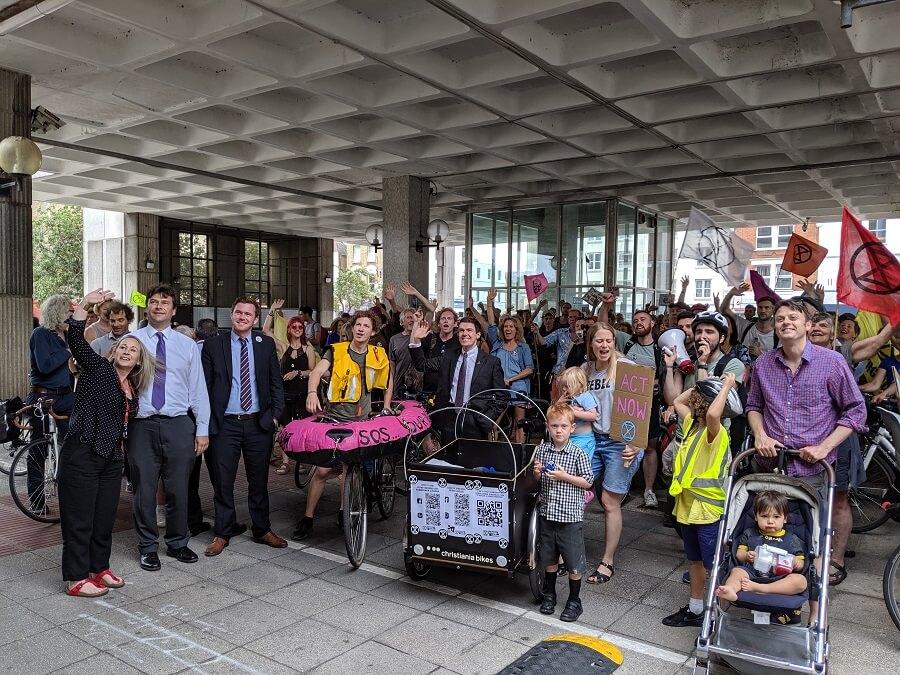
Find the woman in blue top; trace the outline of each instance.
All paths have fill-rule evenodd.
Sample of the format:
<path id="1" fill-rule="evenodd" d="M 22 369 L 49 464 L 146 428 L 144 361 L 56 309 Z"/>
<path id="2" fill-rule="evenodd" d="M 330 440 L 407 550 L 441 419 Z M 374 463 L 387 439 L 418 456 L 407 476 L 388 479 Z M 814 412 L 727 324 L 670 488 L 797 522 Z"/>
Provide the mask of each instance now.
<path id="1" fill-rule="evenodd" d="M 488 326 L 488 334 L 492 347 L 492 354 L 500 360 L 506 385 L 513 391 L 521 392 L 527 396 L 531 394 L 530 377 L 535 370 L 531 351 L 524 340 L 524 330 L 521 322 L 517 317 L 506 316 L 500 318 L 500 328 L 492 323 Z M 519 443 L 524 442 L 524 431 L 518 423 L 525 418 L 525 407 L 513 405 L 514 419 L 513 441 Z"/>

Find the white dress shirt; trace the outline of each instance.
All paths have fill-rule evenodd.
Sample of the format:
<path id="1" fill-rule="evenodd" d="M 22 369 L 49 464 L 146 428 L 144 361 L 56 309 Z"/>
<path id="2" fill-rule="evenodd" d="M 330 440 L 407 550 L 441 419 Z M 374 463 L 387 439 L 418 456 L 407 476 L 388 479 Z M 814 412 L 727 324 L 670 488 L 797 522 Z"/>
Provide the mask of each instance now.
<path id="1" fill-rule="evenodd" d="M 201 353 L 194 340 L 168 327 L 162 331 L 165 340 L 166 354 L 165 389 L 165 402 L 161 410 L 156 410 L 152 403 L 152 383 L 141 393 L 137 418 L 146 418 L 156 414 L 172 417 L 181 416 L 192 410 L 196 419 L 196 436 L 208 436 L 210 409 L 208 393 L 201 361 Z M 141 341 L 150 354 L 155 356 L 157 347 L 156 329 L 148 325 L 130 334 Z"/>
<path id="2" fill-rule="evenodd" d="M 470 397 L 473 374 L 477 359 L 478 353 L 478 347 L 476 343 L 468 351 L 462 350 L 455 365 L 451 381 L 450 396 L 450 403 L 453 404 L 456 400 L 456 392 L 460 368 L 462 361 L 464 355 L 466 358 L 466 377 L 463 401 L 468 401 Z"/>

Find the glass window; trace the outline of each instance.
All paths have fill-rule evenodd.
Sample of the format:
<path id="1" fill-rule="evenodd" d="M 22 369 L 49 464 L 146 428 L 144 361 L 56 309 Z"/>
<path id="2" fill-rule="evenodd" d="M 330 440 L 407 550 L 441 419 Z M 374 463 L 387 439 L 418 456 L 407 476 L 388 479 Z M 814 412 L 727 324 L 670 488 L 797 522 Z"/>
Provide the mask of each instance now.
<path id="1" fill-rule="evenodd" d="M 655 288 L 668 292 L 672 287 L 672 258 L 673 224 L 671 220 L 667 218 L 659 217 L 657 222 L 655 260 L 656 265 Z"/>
<path id="2" fill-rule="evenodd" d="M 480 286 L 486 289 L 492 286 L 499 285 L 499 271 L 503 269 L 504 273 L 508 270 L 509 243 L 508 224 L 508 212 L 503 211 L 498 213 L 476 214 L 472 216 L 472 267 L 476 272 L 473 278 L 476 283 L 472 286 Z M 481 275 L 476 274 L 481 269 Z"/>
<path id="3" fill-rule="evenodd" d="M 774 290 L 791 290 L 793 286 L 793 280 L 791 272 L 786 270 L 781 270 L 781 265 L 776 265 L 777 275 L 774 285 Z"/>
<path id="4" fill-rule="evenodd" d="M 793 233 L 793 225 L 781 225 L 779 226 L 758 226 L 756 248 L 761 249 L 786 248 Z"/>
<path id="5" fill-rule="evenodd" d="M 878 219 L 876 220 L 868 220 L 867 225 L 868 229 L 882 242 L 886 242 L 886 219 Z"/>
<path id="6" fill-rule="evenodd" d="M 269 306 L 269 284 L 270 274 L 269 269 L 268 242 L 244 239 L 244 293 L 257 297 L 262 305 Z M 355 250 L 359 250 L 358 246 Z"/>
<path id="7" fill-rule="evenodd" d="M 617 227 L 618 225 L 616 252 L 616 269 L 615 282 L 618 286 L 631 288 L 634 284 L 634 256 L 635 234 L 635 207 L 619 202 L 617 209 Z"/>
<path id="8" fill-rule="evenodd" d="M 706 300 L 711 299 L 711 279 L 695 279 L 695 298 L 698 300 Z"/>
<path id="9" fill-rule="evenodd" d="M 513 212 L 512 227 L 512 272 L 509 278 L 510 285 L 519 287 L 524 286 L 524 275 L 543 273 L 551 284 L 556 281 L 556 271 L 552 264 L 557 254 L 557 237 L 559 218 L 559 206 L 528 209 L 518 209 Z"/>
<path id="10" fill-rule="evenodd" d="M 209 236 L 205 234 L 195 234 L 188 232 L 177 232 L 177 249 L 173 262 L 173 267 L 176 271 L 175 284 L 178 291 L 178 300 L 180 305 L 190 305 L 209 306 L 209 280 L 211 264 L 211 253 L 209 243 Z"/>
<path id="11" fill-rule="evenodd" d="M 635 257 L 633 262 L 635 269 L 635 286 L 641 288 L 654 288 L 654 283 L 653 277 L 654 267 L 652 263 L 655 253 L 655 221 L 652 214 L 642 211 L 638 213 L 636 247 Z"/>
<path id="12" fill-rule="evenodd" d="M 771 274 L 771 265 L 766 264 L 754 265 L 755 269 L 766 282 L 769 283 Z"/>
<path id="13" fill-rule="evenodd" d="M 605 282 L 605 259 L 607 219 L 607 201 L 589 203 L 564 205 L 562 213 L 562 254 L 558 265 L 562 286 L 572 286 L 585 287 L 578 294 L 579 299 L 591 286 L 601 289 Z M 551 264 L 557 264 L 554 259 Z M 572 301 L 568 296 L 566 300 Z"/>

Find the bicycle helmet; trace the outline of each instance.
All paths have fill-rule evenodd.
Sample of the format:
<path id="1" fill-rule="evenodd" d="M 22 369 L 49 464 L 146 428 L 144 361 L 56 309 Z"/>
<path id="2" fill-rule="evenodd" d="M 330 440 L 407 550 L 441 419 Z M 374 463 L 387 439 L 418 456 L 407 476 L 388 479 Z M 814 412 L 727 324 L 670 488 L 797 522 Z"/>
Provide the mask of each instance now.
<path id="1" fill-rule="evenodd" d="M 700 393 L 703 398 L 712 402 L 721 390 L 723 385 L 723 380 L 718 377 L 709 377 L 704 380 L 698 380 L 694 387 L 696 391 Z M 729 392 L 725 407 L 722 415 L 727 418 L 732 418 L 743 414 L 743 408 L 735 385 Z"/>
<path id="2" fill-rule="evenodd" d="M 697 326 L 703 324 L 709 324 L 716 328 L 723 337 L 727 334 L 729 327 L 728 320 L 720 313 L 716 311 L 705 311 L 699 313 L 694 319 L 691 324 L 692 330 L 696 330 Z"/>

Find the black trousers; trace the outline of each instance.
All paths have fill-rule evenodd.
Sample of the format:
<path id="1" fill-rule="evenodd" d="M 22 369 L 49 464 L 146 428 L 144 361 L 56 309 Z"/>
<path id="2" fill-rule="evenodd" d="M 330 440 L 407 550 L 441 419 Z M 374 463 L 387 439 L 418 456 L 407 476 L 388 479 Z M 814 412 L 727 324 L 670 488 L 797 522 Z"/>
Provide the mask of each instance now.
<path id="1" fill-rule="evenodd" d="M 236 522 L 234 495 L 234 486 L 239 460 L 243 457 L 248 486 L 248 504 L 253 536 L 262 536 L 271 530 L 268 491 L 269 461 L 272 449 L 272 433 L 261 429 L 256 419 L 241 421 L 225 416 L 218 434 L 210 438 L 210 458 L 214 465 L 215 485 L 215 517 L 214 534 L 225 539 L 230 537 Z"/>
<path id="2" fill-rule="evenodd" d="M 202 506 L 199 494 L 199 486 L 201 474 L 201 468 L 205 458 L 205 462 L 211 484 L 215 487 L 216 481 L 215 481 L 213 464 L 208 453 L 196 457 L 189 479 L 188 492 L 188 523 L 191 530 L 195 529 L 202 524 L 203 520 Z"/>
<path id="3" fill-rule="evenodd" d="M 64 580 L 77 581 L 88 577 L 89 573 L 96 573 L 108 569 L 112 544 L 112 533 L 120 496 L 123 460 L 102 457 L 94 452 L 92 447 L 69 439 L 61 449 L 58 478 L 61 526 L 63 540 L 62 569 Z"/>
<path id="4" fill-rule="evenodd" d="M 168 547 L 175 549 L 187 546 L 190 536 L 188 525 L 188 483 L 196 458 L 194 447 L 195 423 L 186 415 L 175 417 L 155 416 L 131 421 L 129 427 L 127 456 L 134 490 L 134 518 L 140 554 L 158 551 L 158 534 L 156 522 L 156 494 L 158 482 L 162 477 L 166 498 L 166 527 L 165 540 Z"/>

